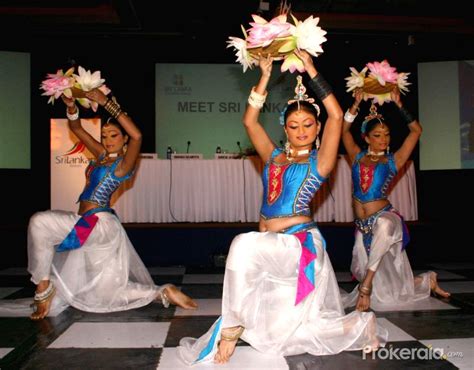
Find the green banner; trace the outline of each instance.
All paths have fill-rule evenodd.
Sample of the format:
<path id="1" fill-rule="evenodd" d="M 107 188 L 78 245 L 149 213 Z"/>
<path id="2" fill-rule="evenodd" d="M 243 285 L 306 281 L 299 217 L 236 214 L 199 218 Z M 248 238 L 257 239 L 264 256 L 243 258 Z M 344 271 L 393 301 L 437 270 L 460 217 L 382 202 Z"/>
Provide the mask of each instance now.
<path id="1" fill-rule="evenodd" d="M 0 168 L 9 169 L 30 169 L 30 53 L 10 52 L 0 51 Z"/>
<path id="2" fill-rule="evenodd" d="M 251 148 L 242 120 L 251 88 L 257 83 L 260 76 L 260 68 L 243 73 L 241 65 L 233 64 L 156 64 L 156 150 L 159 158 L 166 158 L 166 151 L 168 146 L 178 153 L 186 153 L 190 141 L 189 153 L 202 153 L 205 159 L 213 158 L 218 146 L 222 149 L 222 152 L 235 153 L 239 152 L 238 141 L 244 151 Z M 293 96 L 296 83 L 296 74 L 279 74 L 279 64 L 275 64 L 273 76 L 268 87 L 269 93 L 260 117 L 261 123 L 277 146 L 285 137 L 282 126 L 279 125 L 279 113 Z"/>

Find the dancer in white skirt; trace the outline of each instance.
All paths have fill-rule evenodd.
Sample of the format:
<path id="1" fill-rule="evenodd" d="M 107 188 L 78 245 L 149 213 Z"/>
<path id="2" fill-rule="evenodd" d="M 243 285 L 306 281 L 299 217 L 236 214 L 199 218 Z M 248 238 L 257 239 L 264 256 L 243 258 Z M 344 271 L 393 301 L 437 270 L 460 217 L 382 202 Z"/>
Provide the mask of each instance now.
<path id="1" fill-rule="evenodd" d="M 82 128 L 79 116 L 79 111 L 73 99 L 62 97 L 67 107 L 67 115 L 70 128 L 95 157 L 86 170 L 87 183 L 83 192 L 79 198 L 79 213 L 53 210 L 37 213 L 31 217 L 28 229 L 28 270 L 32 275 L 31 280 L 37 285 L 34 303 L 36 310 L 30 317 L 35 320 L 42 319 L 49 313 L 53 300 L 61 300 L 78 309 L 91 312 L 110 312 L 131 309 L 146 305 L 156 299 L 160 299 L 166 305 L 171 302 L 184 308 L 196 308 L 196 303 L 173 285 L 156 286 L 146 268 L 133 247 L 120 221 L 110 207 L 110 197 L 123 181 L 132 176 L 140 150 L 142 138 L 140 131 L 129 116 L 123 112 L 118 104 L 104 95 L 100 90 L 96 89 L 85 93 L 85 97 L 100 104 L 110 113 L 114 120 L 110 120 L 102 127 L 101 142 L 96 141 L 91 135 Z"/>
<path id="2" fill-rule="evenodd" d="M 345 316 L 335 275 L 325 248 L 325 242 L 310 214 L 310 202 L 335 165 L 342 126 L 342 111 L 330 87 L 314 66 L 310 55 L 304 51 L 296 51 L 311 79 L 309 84 L 323 103 L 328 115 L 320 147 L 318 135 L 322 126 L 318 119 L 319 109 L 308 96 L 299 76 L 295 97 L 282 113 L 281 121 L 288 139 L 284 150 L 276 148 L 258 120 L 260 110 L 263 106 L 272 68 L 272 57 L 261 57 L 259 63 L 262 74 L 257 86 L 252 89 L 243 121 L 250 139 L 260 156 L 266 163 L 263 175 L 264 194 L 261 210 L 260 232 L 251 232 L 239 235 L 232 241 L 226 264 L 222 303 L 222 315 L 201 338 L 182 338 L 178 351 L 181 359 L 189 365 L 209 361 L 225 364 L 230 358 L 240 337 L 258 351 L 282 356 L 309 353 L 316 355 L 330 355 L 346 350 L 374 349 L 384 344 L 387 338 L 386 330 L 377 326 L 375 314 L 356 312 Z"/>
<path id="3" fill-rule="evenodd" d="M 409 133 L 400 148 L 393 154 L 389 152 L 390 134 L 389 128 L 373 103 L 368 115 L 362 124 L 361 133 L 368 146 L 368 150 L 362 150 L 355 141 L 350 131 L 351 124 L 356 117 L 363 95 L 362 89 L 356 90 L 354 103 L 345 114 L 342 139 L 352 165 L 353 195 L 353 205 L 356 217 L 356 233 L 351 266 L 352 273 L 360 283 L 351 294 L 342 296 L 345 307 L 356 306 L 357 310 L 366 311 L 370 306 L 374 309 L 396 309 L 404 306 L 408 303 L 428 298 L 431 291 L 443 297 L 449 297 L 449 293 L 440 288 L 437 283 L 436 274 L 430 271 L 414 277 L 405 249 L 409 238 L 408 231 L 401 215 L 392 207 L 387 198 L 387 191 L 393 178 L 410 156 L 418 141 L 422 131 L 421 124 L 403 107 L 399 89 L 395 88 L 391 93 L 391 101 L 397 105 L 404 122 L 408 127 Z"/>

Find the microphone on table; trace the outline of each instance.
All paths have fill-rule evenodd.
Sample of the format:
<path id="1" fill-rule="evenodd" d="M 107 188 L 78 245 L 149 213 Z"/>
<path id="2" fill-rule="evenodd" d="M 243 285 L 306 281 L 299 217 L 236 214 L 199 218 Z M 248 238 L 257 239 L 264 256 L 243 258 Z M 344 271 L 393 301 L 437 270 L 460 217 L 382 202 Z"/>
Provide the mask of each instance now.
<path id="1" fill-rule="evenodd" d="M 240 141 L 237 141 L 237 145 L 239 149 L 239 152 L 242 153 L 242 149 L 240 145 Z"/>
<path id="2" fill-rule="evenodd" d="M 186 153 L 189 153 L 189 149 L 191 142 L 192 141 L 187 141 L 187 149 Z"/>

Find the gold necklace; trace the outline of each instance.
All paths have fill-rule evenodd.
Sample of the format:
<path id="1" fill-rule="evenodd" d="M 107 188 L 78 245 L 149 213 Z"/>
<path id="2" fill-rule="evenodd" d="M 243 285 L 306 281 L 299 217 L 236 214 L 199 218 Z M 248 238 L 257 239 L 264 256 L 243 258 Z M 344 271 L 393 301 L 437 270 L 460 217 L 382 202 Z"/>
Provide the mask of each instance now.
<path id="1" fill-rule="evenodd" d="M 373 162 L 378 162 L 380 160 L 380 156 L 368 155 L 369 159 Z"/>
<path id="2" fill-rule="evenodd" d="M 114 159 L 119 157 L 119 153 L 107 153 L 107 155 L 98 163 L 103 164 L 104 164 L 108 163 L 109 159 L 114 158 Z"/>
<path id="3" fill-rule="evenodd" d="M 293 155 L 294 150 L 291 150 L 290 153 L 287 154 L 286 157 L 289 162 L 293 162 L 295 159 L 296 158 L 310 153 L 309 149 L 303 149 L 305 150 L 300 150 L 296 151 L 296 155 L 295 156 L 291 156 L 292 153 Z"/>
<path id="4" fill-rule="evenodd" d="M 385 155 L 385 151 L 375 152 L 373 152 L 370 148 L 369 150 L 368 148 L 367 155 L 372 162 L 377 162 L 379 161 L 381 157 Z"/>

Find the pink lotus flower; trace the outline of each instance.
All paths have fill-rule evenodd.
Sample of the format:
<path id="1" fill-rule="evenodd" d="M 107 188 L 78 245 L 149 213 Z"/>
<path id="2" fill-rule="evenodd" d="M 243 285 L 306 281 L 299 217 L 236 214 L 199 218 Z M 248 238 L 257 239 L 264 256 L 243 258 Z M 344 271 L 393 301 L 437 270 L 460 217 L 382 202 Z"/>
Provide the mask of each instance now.
<path id="1" fill-rule="evenodd" d="M 376 78 L 380 84 L 384 87 L 386 82 L 393 83 L 397 83 L 398 75 L 395 67 L 391 67 L 387 60 L 383 60 L 382 62 L 367 63 L 367 67 L 369 68 L 370 72 L 369 76 Z"/>
<path id="2" fill-rule="evenodd" d="M 269 22 L 262 18 L 256 15 L 251 15 L 254 21 L 249 24 L 253 27 L 248 30 L 249 35 L 247 39 L 248 47 L 250 48 L 259 46 L 264 47 L 270 45 L 275 38 L 286 37 L 290 35 L 290 31 L 291 25 L 286 22 L 286 15 L 281 15 L 274 18 Z"/>
<path id="3" fill-rule="evenodd" d="M 65 74 L 62 70 L 57 70 L 56 74 L 48 74 L 46 79 L 42 81 L 40 88 L 44 90 L 43 96 L 50 96 L 48 103 L 54 104 L 55 99 L 59 98 L 63 94 L 71 98 L 72 94 L 70 88 L 73 86 L 74 82 L 72 75 L 74 68 L 70 68 Z"/>

